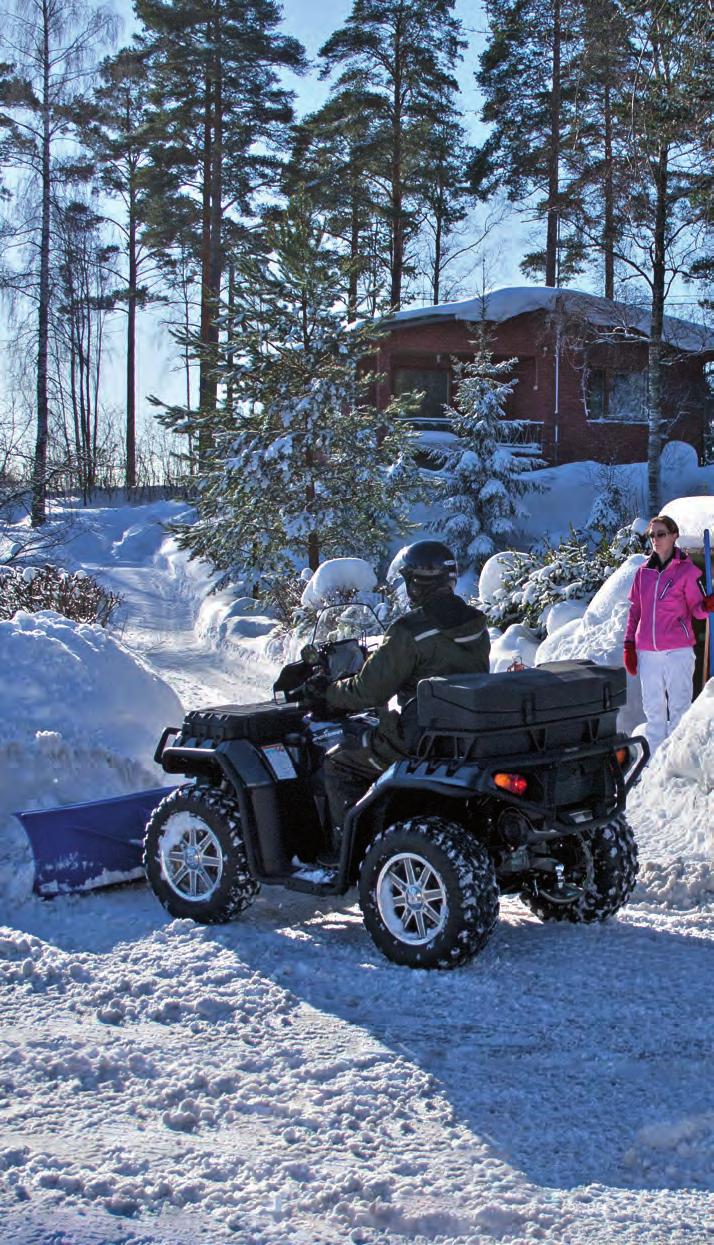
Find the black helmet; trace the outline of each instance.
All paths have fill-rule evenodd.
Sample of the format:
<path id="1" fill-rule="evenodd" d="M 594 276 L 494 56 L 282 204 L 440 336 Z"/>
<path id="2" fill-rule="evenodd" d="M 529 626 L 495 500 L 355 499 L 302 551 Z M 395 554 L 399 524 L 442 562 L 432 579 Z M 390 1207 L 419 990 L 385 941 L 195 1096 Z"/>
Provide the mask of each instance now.
<path id="1" fill-rule="evenodd" d="M 447 545 L 437 540 L 422 540 L 403 547 L 396 555 L 389 569 L 388 577 L 389 581 L 401 575 L 404 580 L 409 600 L 413 604 L 421 604 L 437 590 L 454 587 L 458 576 L 458 566 L 454 555 Z"/>

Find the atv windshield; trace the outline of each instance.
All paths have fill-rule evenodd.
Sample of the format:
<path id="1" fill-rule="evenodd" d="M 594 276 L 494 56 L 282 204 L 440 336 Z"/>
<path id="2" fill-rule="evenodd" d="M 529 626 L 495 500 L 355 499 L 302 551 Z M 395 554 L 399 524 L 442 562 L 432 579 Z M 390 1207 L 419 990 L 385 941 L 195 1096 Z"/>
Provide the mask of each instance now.
<path id="1" fill-rule="evenodd" d="M 309 642 L 315 646 L 346 640 L 356 640 L 359 645 L 369 648 L 377 647 L 381 641 L 385 628 L 376 611 L 372 605 L 357 601 L 353 601 L 346 603 L 327 606 L 320 610 L 314 621 Z"/>

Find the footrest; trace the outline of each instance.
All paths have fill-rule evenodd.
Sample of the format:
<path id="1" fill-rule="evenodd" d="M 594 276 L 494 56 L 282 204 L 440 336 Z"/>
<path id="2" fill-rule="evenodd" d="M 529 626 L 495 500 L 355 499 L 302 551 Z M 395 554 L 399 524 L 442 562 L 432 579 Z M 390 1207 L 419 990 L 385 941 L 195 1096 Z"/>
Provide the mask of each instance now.
<path id="1" fill-rule="evenodd" d="M 337 893 L 338 867 L 328 867 L 317 864 L 302 864 L 284 878 L 283 884 L 287 889 L 314 894 L 320 894 Z"/>

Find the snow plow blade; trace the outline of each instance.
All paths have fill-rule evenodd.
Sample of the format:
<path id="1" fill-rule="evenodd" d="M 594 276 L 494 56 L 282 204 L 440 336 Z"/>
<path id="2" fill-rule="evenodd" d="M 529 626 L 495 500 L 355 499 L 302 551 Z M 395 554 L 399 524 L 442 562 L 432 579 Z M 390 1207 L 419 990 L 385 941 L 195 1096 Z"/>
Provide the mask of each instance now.
<path id="1" fill-rule="evenodd" d="M 55 808 L 15 813 L 29 838 L 35 862 L 34 892 L 45 897 L 108 886 L 143 876 L 141 857 L 145 824 L 154 808 L 174 787 L 164 787 L 116 797 Z"/>

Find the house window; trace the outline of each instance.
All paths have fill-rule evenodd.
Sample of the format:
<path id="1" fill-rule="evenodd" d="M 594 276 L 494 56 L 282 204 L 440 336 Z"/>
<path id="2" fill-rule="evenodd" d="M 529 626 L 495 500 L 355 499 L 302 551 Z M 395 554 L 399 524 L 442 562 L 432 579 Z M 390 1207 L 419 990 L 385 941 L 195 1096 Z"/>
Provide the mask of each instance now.
<path id="1" fill-rule="evenodd" d="M 591 369 L 587 375 L 587 389 L 586 396 L 588 419 L 593 420 L 610 420 L 627 423 L 647 422 L 647 370 L 628 372 L 614 372 L 604 369 Z"/>
<path id="2" fill-rule="evenodd" d="M 435 369 L 411 367 L 395 369 L 393 379 L 393 390 L 396 397 L 414 391 L 424 393 L 419 409 L 414 415 L 415 422 L 426 422 L 444 424 L 447 420 L 443 409 L 448 400 L 448 373 L 446 369 Z"/>

